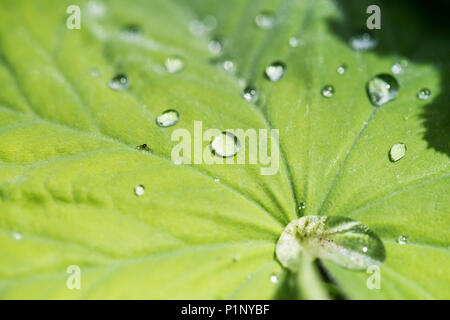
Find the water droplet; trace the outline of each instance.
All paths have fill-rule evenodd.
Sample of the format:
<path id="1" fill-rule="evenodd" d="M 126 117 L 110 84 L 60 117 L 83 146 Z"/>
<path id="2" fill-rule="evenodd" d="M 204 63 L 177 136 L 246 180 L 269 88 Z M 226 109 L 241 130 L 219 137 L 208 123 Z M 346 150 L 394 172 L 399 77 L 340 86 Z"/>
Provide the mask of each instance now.
<path id="1" fill-rule="evenodd" d="M 215 64 L 226 72 L 231 74 L 235 74 L 236 72 L 236 67 L 233 61 L 229 60 L 225 60 L 221 61 L 215 62 L 217 63 Z"/>
<path id="2" fill-rule="evenodd" d="M 255 24 L 261 29 L 267 30 L 272 28 L 274 26 L 275 22 L 275 14 L 269 11 L 261 11 L 255 18 Z"/>
<path id="3" fill-rule="evenodd" d="M 184 68 L 185 64 L 183 59 L 181 57 L 177 56 L 171 56 L 170 58 L 169 56 L 165 62 L 165 67 L 168 73 L 176 73 L 180 71 Z"/>
<path id="4" fill-rule="evenodd" d="M 135 195 L 139 197 L 143 196 L 145 192 L 145 187 L 142 185 L 136 185 L 134 189 Z"/>
<path id="5" fill-rule="evenodd" d="M 266 66 L 265 73 L 266 77 L 271 81 L 277 81 L 281 79 L 284 75 L 286 71 L 286 66 L 283 62 L 277 61 L 270 64 L 267 68 Z"/>
<path id="6" fill-rule="evenodd" d="M 289 40 L 289 45 L 294 48 L 297 47 L 301 46 L 303 43 L 301 39 L 297 37 L 291 37 Z"/>
<path id="7" fill-rule="evenodd" d="M 219 39 L 216 38 L 209 41 L 208 46 L 210 53 L 216 56 L 218 56 L 222 54 L 224 47 L 223 41 Z"/>
<path id="8" fill-rule="evenodd" d="M 220 182 L 220 178 L 216 177 L 214 178 L 214 182 L 218 182 L 216 183 Z"/>
<path id="9" fill-rule="evenodd" d="M 392 162 L 396 162 L 404 157 L 406 153 L 407 149 L 405 144 L 403 143 L 397 143 L 392 146 L 389 152 L 389 157 Z"/>
<path id="10" fill-rule="evenodd" d="M 270 281 L 275 284 L 278 283 L 278 277 L 274 274 L 273 273 L 270 277 Z"/>
<path id="11" fill-rule="evenodd" d="M 234 256 L 233 258 L 233 262 L 237 262 L 240 261 L 240 256 Z"/>
<path id="12" fill-rule="evenodd" d="M 280 237 L 276 246 L 276 256 L 283 266 L 293 271 L 297 271 L 301 261 L 302 253 L 306 252 L 311 256 L 332 261 L 338 265 L 354 270 L 365 270 L 369 265 L 380 264 L 385 260 L 385 251 L 383 243 L 378 236 L 361 223 L 357 221 L 344 217 L 334 216 L 305 216 L 291 221 L 285 228 Z"/>
<path id="13" fill-rule="evenodd" d="M 375 106 L 380 106 L 396 98 L 398 94 L 399 89 L 399 85 L 397 80 L 392 76 L 388 74 L 379 74 L 372 78 L 368 81 L 366 87 L 367 93 L 371 102 Z"/>
<path id="14" fill-rule="evenodd" d="M 136 149 L 142 151 L 151 152 L 151 150 L 147 144 L 143 144 L 138 146 L 137 145 Z"/>
<path id="15" fill-rule="evenodd" d="M 392 73 L 397 74 L 399 74 L 403 72 L 403 69 L 401 65 L 399 64 L 401 63 L 397 63 L 393 64 L 393 65 L 391 69 Z"/>
<path id="16" fill-rule="evenodd" d="M 344 64 L 342 65 L 341 65 L 337 68 L 336 72 L 337 70 L 337 73 L 341 75 L 345 73 L 347 68 L 348 67 Z"/>
<path id="17" fill-rule="evenodd" d="M 88 4 L 88 13 L 92 16 L 96 18 L 100 18 L 104 16 L 106 10 L 105 6 L 101 3 L 94 1 L 89 1 Z"/>
<path id="18" fill-rule="evenodd" d="M 243 98 L 249 102 L 255 103 L 258 99 L 258 93 L 255 87 L 251 86 L 248 86 L 243 90 L 242 94 Z"/>
<path id="19" fill-rule="evenodd" d="M 327 97 L 325 98 L 330 98 L 334 95 L 334 91 L 335 91 L 333 86 L 331 85 L 326 85 L 322 90 L 321 92 L 322 96 Z"/>
<path id="20" fill-rule="evenodd" d="M 216 28 L 217 24 L 217 19 L 213 16 L 208 16 L 204 18 L 206 19 L 200 20 L 194 20 L 189 23 L 189 29 L 192 34 L 198 36 L 202 36 Z"/>
<path id="21" fill-rule="evenodd" d="M 215 136 L 210 144 L 210 149 L 212 153 L 218 156 L 225 158 L 235 156 L 240 150 L 241 144 L 237 136 L 230 132 L 225 131 Z"/>
<path id="22" fill-rule="evenodd" d="M 362 249 L 362 250 L 365 254 L 368 250 L 368 248 L 364 246 Z"/>
<path id="23" fill-rule="evenodd" d="M 101 74 L 99 69 L 97 68 L 91 68 L 90 73 L 91 76 L 94 77 L 99 77 L 100 75 Z"/>
<path id="24" fill-rule="evenodd" d="M 128 89 L 129 85 L 129 82 L 127 76 L 124 74 L 118 74 L 112 78 L 109 83 L 109 87 L 114 90 L 122 91 Z"/>
<path id="25" fill-rule="evenodd" d="M 299 210 L 302 210 L 306 208 L 306 202 L 301 202 L 299 205 Z"/>
<path id="26" fill-rule="evenodd" d="M 170 109 L 165 111 L 160 115 L 158 116 L 156 120 L 157 124 L 161 127 L 167 127 L 175 125 L 180 119 L 180 116 L 177 110 Z"/>
<path id="27" fill-rule="evenodd" d="M 432 94 L 430 89 L 426 88 L 422 89 L 421 89 L 417 95 L 417 97 L 421 100 L 425 100 L 430 98 Z"/>
<path id="28" fill-rule="evenodd" d="M 350 44 L 353 49 L 357 51 L 365 51 L 370 50 L 376 47 L 378 43 L 378 41 L 373 35 L 373 34 L 366 31 L 363 32 L 358 34 L 354 36 L 350 39 Z"/>
<path id="29" fill-rule="evenodd" d="M 12 236 L 14 236 L 12 237 L 16 240 L 21 240 L 23 236 L 22 237 L 22 233 L 18 231 L 14 231 Z"/>
<path id="30" fill-rule="evenodd" d="M 408 240 L 406 236 L 402 235 L 398 237 L 397 242 L 398 244 L 403 245 L 408 243 Z"/>

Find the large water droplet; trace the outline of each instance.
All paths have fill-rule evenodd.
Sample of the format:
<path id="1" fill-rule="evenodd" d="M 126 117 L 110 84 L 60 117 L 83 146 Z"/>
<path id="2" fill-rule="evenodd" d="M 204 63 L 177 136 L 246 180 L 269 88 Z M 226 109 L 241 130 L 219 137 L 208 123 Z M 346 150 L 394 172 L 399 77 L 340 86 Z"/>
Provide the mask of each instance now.
<path id="1" fill-rule="evenodd" d="M 258 100 L 258 93 L 255 87 L 251 86 L 248 86 L 243 90 L 242 94 L 243 98 L 248 101 L 254 103 Z"/>
<path id="2" fill-rule="evenodd" d="M 219 39 L 215 38 L 215 39 L 210 40 L 208 44 L 208 49 L 212 55 L 218 56 L 222 54 L 224 47 L 223 41 Z"/>
<path id="3" fill-rule="evenodd" d="M 406 236 L 402 235 L 398 237 L 397 242 L 399 244 L 403 245 L 408 243 L 408 240 Z"/>
<path id="4" fill-rule="evenodd" d="M 334 91 L 335 91 L 333 86 L 331 85 L 326 85 L 321 91 L 322 96 L 327 97 L 325 98 L 330 98 L 334 95 Z"/>
<path id="5" fill-rule="evenodd" d="M 210 144 L 210 149 L 212 153 L 218 156 L 225 158 L 235 156 L 239 151 L 241 147 L 241 144 L 237 136 L 230 132 L 225 131 L 215 136 Z"/>
<path id="6" fill-rule="evenodd" d="M 255 24 L 260 28 L 265 30 L 270 29 L 274 26 L 276 20 L 275 15 L 273 12 L 267 11 L 261 11 L 255 18 Z"/>
<path id="7" fill-rule="evenodd" d="M 156 120 L 157 124 L 161 127 L 167 127 L 175 125 L 180 119 L 180 116 L 177 110 L 170 109 L 165 111 L 160 115 L 158 116 Z"/>
<path id="8" fill-rule="evenodd" d="M 421 89 L 417 95 L 417 97 L 421 100 L 425 100 L 430 98 L 432 94 L 430 89 L 426 88 L 422 89 Z"/>
<path id="9" fill-rule="evenodd" d="M 135 195 L 139 197 L 144 195 L 145 191 L 145 187 L 142 185 L 140 184 L 135 186 L 134 191 Z"/>
<path id="10" fill-rule="evenodd" d="M 109 83 L 109 87 L 114 90 L 122 91 L 128 89 L 129 85 L 129 82 L 127 76 L 124 74 L 118 74 L 112 78 Z"/>
<path id="11" fill-rule="evenodd" d="M 277 61 L 266 67 L 265 72 L 266 77 L 271 81 L 277 81 L 281 79 L 284 75 L 286 71 L 286 66 L 283 62 Z"/>
<path id="12" fill-rule="evenodd" d="M 306 252 L 312 256 L 322 259 L 326 259 L 346 268 L 356 270 L 365 270 L 369 265 L 380 264 L 385 260 L 385 250 L 382 242 L 374 233 L 361 223 L 345 217 L 331 216 L 305 216 L 291 221 L 285 228 L 278 241 L 276 248 L 276 256 L 283 266 L 293 271 L 297 270 L 301 261 L 302 252 Z"/>
<path id="13" fill-rule="evenodd" d="M 348 67 L 344 64 L 342 65 L 341 65 L 337 68 L 336 72 L 341 75 L 345 73 L 347 68 Z"/>
<path id="14" fill-rule="evenodd" d="M 395 162 L 401 159 L 405 156 L 407 149 L 405 144 L 403 143 L 397 143 L 392 146 L 389 152 L 389 157 L 392 162 Z"/>
<path id="15" fill-rule="evenodd" d="M 378 40 L 370 33 L 366 31 L 363 32 L 358 34 L 354 36 L 350 39 L 350 44 L 353 49 L 357 51 L 365 51 L 370 50 L 376 47 L 378 43 Z"/>
<path id="16" fill-rule="evenodd" d="M 180 71 L 184 68 L 185 64 L 183 59 L 181 57 L 177 56 L 171 56 L 170 58 L 169 56 L 165 62 L 165 67 L 168 73 L 176 73 Z"/>
<path id="17" fill-rule="evenodd" d="M 398 94 L 399 89 L 399 85 L 397 80 L 392 76 L 388 74 L 379 74 L 372 78 L 368 81 L 366 87 L 367 93 L 371 102 L 375 106 L 379 106 L 384 104 L 396 98 Z"/>
<path id="18" fill-rule="evenodd" d="M 14 231 L 12 236 L 14 236 L 12 237 L 16 240 L 22 240 L 22 236 L 23 237 L 21 232 L 17 231 Z"/>

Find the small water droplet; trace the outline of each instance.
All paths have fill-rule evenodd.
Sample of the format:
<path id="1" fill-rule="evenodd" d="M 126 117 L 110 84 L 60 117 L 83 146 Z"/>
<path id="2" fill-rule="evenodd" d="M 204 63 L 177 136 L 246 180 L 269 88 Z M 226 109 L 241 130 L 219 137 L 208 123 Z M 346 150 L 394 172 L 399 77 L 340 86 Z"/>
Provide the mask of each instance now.
<path id="1" fill-rule="evenodd" d="M 142 185 L 136 185 L 134 189 L 134 192 L 136 196 L 140 197 L 144 195 L 145 191 L 145 187 Z"/>
<path id="2" fill-rule="evenodd" d="M 123 91 L 129 88 L 129 82 L 127 76 L 124 74 L 118 74 L 112 78 L 109 83 L 109 87 L 114 90 Z"/>
<path id="3" fill-rule="evenodd" d="M 143 144 L 138 146 L 137 145 L 136 149 L 142 151 L 151 152 L 151 150 L 147 144 Z"/>
<path id="4" fill-rule="evenodd" d="M 255 103 L 258 99 L 258 93 L 255 87 L 251 86 L 248 86 L 243 90 L 242 94 L 243 98 L 249 102 Z"/>
<path id="5" fill-rule="evenodd" d="M 216 183 L 220 182 L 220 178 L 216 177 L 214 178 L 214 182 L 218 182 Z"/>
<path id="6" fill-rule="evenodd" d="M 210 144 L 210 149 L 212 153 L 218 156 L 225 158 L 235 156 L 240 150 L 241 144 L 237 136 L 232 133 L 227 131 L 223 131 L 223 132 L 219 134 L 214 137 Z"/>
<path id="7" fill-rule="evenodd" d="M 22 233 L 18 231 L 14 231 L 12 236 L 14 236 L 12 237 L 16 240 L 21 240 L 23 236 L 22 237 Z"/>
<path id="8" fill-rule="evenodd" d="M 398 244 L 403 245 L 408 243 L 408 240 L 406 236 L 402 235 L 398 237 L 397 242 Z"/>
<path id="9" fill-rule="evenodd" d="M 392 146 L 389 152 L 389 157 L 392 162 L 396 162 L 404 157 L 406 153 L 407 149 L 405 144 L 403 143 L 397 143 Z"/>
<path id="10" fill-rule="evenodd" d="M 165 62 L 165 67 L 168 73 L 176 73 L 180 71 L 184 68 L 185 64 L 183 59 L 181 57 L 177 56 L 171 56 L 170 58 L 169 56 Z"/>
<path id="11" fill-rule="evenodd" d="M 299 210 L 302 210 L 306 208 L 306 202 L 301 202 L 299 205 Z"/>
<path id="12" fill-rule="evenodd" d="M 180 116 L 177 110 L 170 109 L 165 111 L 160 115 L 158 116 L 156 120 L 157 124 L 161 127 L 167 127 L 175 125 L 180 119 Z"/>
<path id="13" fill-rule="evenodd" d="M 322 96 L 327 97 L 325 98 L 330 98 L 334 95 L 334 91 L 335 91 L 333 86 L 331 85 L 326 85 L 322 90 L 321 92 Z"/>
<path id="14" fill-rule="evenodd" d="M 336 72 L 341 75 L 345 73 L 347 68 L 348 67 L 344 64 L 342 65 L 341 65 L 337 68 Z"/>
<path id="15" fill-rule="evenodd" d="M 88 4 L 88 13 L 92 16 L 96 18 L 100 18 L 104 16 L 106 10 L 105 6 L 101 3 L 94 1 L 89 1 Z"/>
<path id="16" fill-rule="evenodd" d="M 274 62 L 265 68 L 265 73 L 266 77 L 271 81 L 275 82 L 279 80 L 283 77 L 286 72 L 286 66 L 283 62 L 277 61 Z"/>
<path id="17" fill-rule="evenodd" d="M 212 55 L 218 56 L 222 54 L 224 47 L 223 41 L 219 39 L 215 38 L 215 39 L 210 40 L 208 44 L 208 49 Z"/>
<path id="18" fill-rule="evenodd" d="M 376 47 L 378 43 L 378 41 L 371 32 L 364 31 L 354 36 L 350 39 L 350 44 L 353 49 L 357 51 L 365 51 L 370 50 Z"/>
<path id="19" fill-rule="evenodd" d="M 275 22 L 275 14 L 269 11 L 261 11 L 255 18 L 255 24 L 261 29 L 267 30 L 272 28 L 274 26 Z"/>
<path id="20" fill-rule="evenodd" d="M 97 68 L 91 68 L 90 73 L 91 76 L 94 77 L 99 77 L 100 75 L 101 74 L 99 69 Z"/>
<path id="21" fill-rule="evenodd" d="M 388 74 L 378 74 L 372 78 L 368 81 L 366 87 L 367 93 L 371 102 L 375 106 L 380 106 L 396 98 L 398 94 L 399 89 L 399 85 L 397 80 L 392 76 Z"/>
<path id="22" fill-rule="evenodd" d="M 224 61 L 219 61 L 216 63 L 218 67 L 219 67 L 225 71 L 226 72 L 230 74 L 235 74 L 236 72 L 236 67 L 233 61 L 229 60 L 222 60 Z"/>
<path id="23" fill-rule="evenodd" d="M 393 65 L 391 69 L 392 73 L 397 74 L 401 74 L 403 71 L 403 69 L 401 65 L 399 64 L 401 63 L 397 63 L 393 64 Z"/>
<path id="24" fill-rule="evenodd" d="M 364 246 L 362 249 L 362 250 L 365 254 L 368 250 L 368 247 Z"/>
<path id="25" fill-rule="evenodd" d="M 430 98 L 432 94 L 430 89 L 426 88 L 422 88 L 424 89 L 421 89 L 417 95 L 417 97 L 421 100 L 425 100 Z"/>
<path id="26" fill-rule="evenodd" d="M 297 37 L 291 37 L 289 40 L 289 45 L 294 48 L 297 47 L 301 46 L 303 43 L 301 39 Z"/>
<path id="27" fill-rule="evenodd" d="M 270 276 L 270 281 L 275 284 L 278 283 L 278 279 L 277 275 L 273 274 Z"/>

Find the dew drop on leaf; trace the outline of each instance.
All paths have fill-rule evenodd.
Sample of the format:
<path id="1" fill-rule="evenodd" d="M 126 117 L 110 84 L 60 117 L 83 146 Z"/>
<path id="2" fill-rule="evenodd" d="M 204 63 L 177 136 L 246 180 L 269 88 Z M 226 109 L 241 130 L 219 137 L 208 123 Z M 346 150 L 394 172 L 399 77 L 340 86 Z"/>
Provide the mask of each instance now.
<path id="1" fill-rule="evenodd" d="M 353 36 L 350 40 L 350 44 L 353 49 L 357 51 L 367 51 L 373 49 L 377 46 L 378 42 L 378 41 L 373 35 L 373 34 L 366 31 L 364 31 Z"/>
<path id="2" fill-rule="evenodd" d="M 270 281 L 275 284 L 278 283 L 278 279 L 277 275 L 273 274 L 270 276 Z"/>
<path id="3" fill-rule="evenodd" d="M 145 192 L 145 187 L 142 185 L 140 184 L 135 186 L 134 191 L 135 195 L 139 197 L 143 196 Z"/>
<path id="4" fill-rule="evenodd" d="M 267 30 L 272 28 L 274 26 L 276 18 L 274 13 L 269 11 L 261 11 L 255 18 L 255 24 L 261 29 Z"/>
<path id="5" fill-rule="evenodd" d="M 369 265 L 380 264 L 385 261 L 385 250 L 382 242 L 375 233 L 359 222 L 346 217 L 332 216 L 305 216 L 298 219 L 293 220 L 286 226 L 279 239 L 276 246 L 276 256 L 283 266 L 293 271 L 297 271 L 301 261 L 301 257 L 304 252 L 314 257 L 329 260 L 343 267 L 354 270 L 365 270 Z"/>
<path id="6" fill-rule="evenodd" d="M 181 57 L 177 56 L 170 56 L 172 57 L 168 57 L 165 62 L 165 67 L 168 73 L 176 73 L 180 71 L 184 68 L 185 64 L 183 59 Z"/>
<path id="7" fill-rule="evenodd" d="M 167 127 L 175 125 L 180 119 L 180 115 L 177 110 L 172 109 L 170 109 L 165 111 L 160 115 L 158 116 L 156 120 L 157 124 L 161 127 Z"/>
<path id="8" fill-rule="evenodd" d="M 422 89 L 418 92 L 417 97 L 421 100 L 426 100 L 430 98 L 432 94 L 431 95 L 431 90 L 427 88 L 424 88 Z"/>
<path id="9" fill-rule="evenodd" d="M 392 162 L 396 162 L 404 157 L 406 153 L 407 149 L 405 144 L 403 143 L 397 143 L 392 146 L 389 152 L 389 157 Z"/>
<path id="10" fill-rule="evenodd" d="M 322 96 L 327 97 L 325 98 L 330 98 L 334 95 L 334 91 L 335 91 L 333 86 L 331 85 L 326 85 L 321 91 Z"/>
<path id="11" fill-rule="evenodd" d="M 300 38 L 296 37 L 291 37 L 289 40 L 289 45 L 294 48 L 298 47 L 302 45 L 302 40 Z"/>
<path id="12" fill-rule="evenodd" d="M 344 63 L 343 65 L 341 65 L 337 68 L 336 72 L 341 75 L 343 75 L 346 71 L 347 67 Z"/>
<path id="13" fill-rule="evenodd" d="M 210 144 L 210 149 L 212 153 L 218 156 L 225 158 L 235 156 L 240 150 L 241 144 L 237 136 L 230 132 L 224 131 L 213 138 Z"/>
<path id="14" fill-rule="evenodd" d="M 398 244 L 403 245 L 408 243 L 408 240 L 406 236 L 402 235 L 398 237 L 397 242 Z"/>
<path id="15" fill-rule="evenodd" d="M 242 93 L 242 97 L 249 102 L 255 103 L 258 99 L 258 93 L 255 87 L 251 86 L 246 86 L 248 87 L 245 87 Z"/>
<path id="16" fill-rule="evenodd" d="M 208 49 L 210 53 L 216 56 L 218 56 L 222 54 L 224 48 L 223 41 L 219 39 L 215 38 L 215 39 L 210 40 L 208 44 Z"/>
<path id="17" fill-rule="evenodd" d="M 22 237 L 22 233 L 18 231 L 14 231 L 12 236 L 14 236 L 12 237 L 16 240 L 21 240 L 23 236 Z"/>
<path id="18" fill-rule="evenodd" d="M 124 74 L 118 74 L 112 78 L 109 83 L 109 87 L 114 90 L 123 91 L 127 89 L 128 89 L 129 85 L 128 77 Z"/>
<path id="19" fill-rule="evenodd" d="M 265 72 L 266 77 L 271 81 L 275 82 L 276 81 L 280 80 L 284 75 L 286 71 L 286 66 L 283 62 L 277 61 L 266 67 Z"/>
<path id="20" fill-rule="evenodd" d="M 375 106 L 380 106 L 396 98 L 398 94 L 399 89 L 399 85 L 397 80 L 392 76 L 388 74 L 379 74 L 370 79 L 367 83 L 366 87 L 367 93 L 371 102 Z"/>
<path id="21" fill-rule="evenodd" d="M 216 183 L 220 182 L 220 178 L 216 177 L 214 178 L 214 182 L 218 182 Z"/>
<path id="22" fill-rule="evenodd" d="M 137 145 L 136 149 L 142 151 L 151 152 L 151 150 L 147 144 L 143 144 L 138 146 Z"/>
<path id="23" fill-rule="evenodd" d="M 298 208 L 300 209 L 298 210 L 302 210 L 306 208 L 306 202 L 302 202 L 300 203 Z"/>
<path id="24" fill-rule="evenodd" d="M 99 69 L 97 68 L 91 68 L 90 73 L 91 76 L 94 77 L 99 77 L 101 74 Z"/>

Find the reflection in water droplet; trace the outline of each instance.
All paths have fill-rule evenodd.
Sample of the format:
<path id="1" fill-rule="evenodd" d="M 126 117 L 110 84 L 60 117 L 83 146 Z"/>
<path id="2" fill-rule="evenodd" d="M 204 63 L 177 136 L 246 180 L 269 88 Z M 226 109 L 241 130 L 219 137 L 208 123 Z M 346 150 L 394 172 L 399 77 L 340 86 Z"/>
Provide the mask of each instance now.
<path id="1" fill-rule="evenodd" d="M 399 85 L 397 80 L 392 76 L 388 74 L 379 74 L 372 78 L 368 81 L 366 87 L 367 93 L 371 102 L 375 106 L 379 106 L 384 104 L 396 98 L 398 94 L 399 89 Z"/>
<path id="2" fill-rule="evenodd" d="M 345 64 L 344 64 L 340 66 L 339 66 L 336 71 L 337 71 L 337 73 L 341 75 L 345 73 L 347 68 Z"/>
<path id="3" fill-rule="evenodd" d="M 417 95 L 417 97 L 421 100 L 425 100 L 430 98 L 432 94 L 430 89 L 426 88 L 422 89 L 421 89 Z"/>
<path id="4" fill-rule="evenodd" d="M 212 153 L 218 156 L 225 158 L 235 156 L 240 150 L 241 144 L 237 136 L 230 132 L 225 131 L 215 136 L 210 144 L 210 149 Z"/>
<path id="5" fill-rule="evenodd" d="M 145 191 L 145 187 L 142 185 L 136 185 L 134 189 L 135 195 L 139 197 L 144 195 Z"/>
<path id="6" fill-rule="evenodd" d="M 262 11 L 262 12 L 258 14 L 255 18 L 255 24 L 260 28 L 265 30 L 270 29 L 274 26 L 275 22 L 275 14 L 269 11 Z"/>
<path id="7" fill-rule="evenodd" d="M 354 36 L 350 39 L 350 44 L 353 49 L 357 51 L 365 51 L 370 50 L 376 47 L 378 43 L 378 40 L 370 33 L 366 31 L 363 32 Z"/>
<path id="8" fill-rule="evenodd" d="M 254 103 L 258 100 L 258 93 L 255 87 L 251 86 L 247 86 L 243 91 L 242 94 L 243 98 L 248 101 Z"/>
<path id="9" fill-rule="evenodd" d="M 293 271 L 297 271 L 301 261 L 302 253 L 305 252 L 314 257 L 329 260 L 341 266 L 355 270 L 365 270 L 369 265 L 380 264 L 385 260 L 385 250 L 382 242 L 377 235 L 360 222 L 345 217 L 331 216 L 305 216 L 291 221 L 285 228 L 280 237 L 276 246 L 276 256 L 283 266 Z"/>
<path id="10" fill-rule="evenodd" d="M 14 236 L 12 237 L 16 240 L 21 240 L 22 238 L 22 233 L 18 231 L 14 231 L 12 236 Z"/>
<path id="11" fill-rule="evenodd" d="M 223 42 L 219 39 L 213 39 L 209 41 L 208 45 L 208 49 L 212 55 L 219 56 L 223 51 Z"/>
<path id="12" fill-rule="evenodd" d="M 289 45 L 294 48 L 297 47 L 301 46 L 303 43 L 301 39 L 297 37 L 291 37 L 289 40 Z"/>
<path id="13" fill-rule="evenodd" d="M 270 281 L 275 284 L 278 283 L 278 277 L 274 274 L 270 276 Z"/>
<path id="14" fill-rule="evenodd" d="M 395 162 L 401 159 L 405 156 L 407 149 L 405 144 L 403 143 L 397 143 L 392 146 L 389 152 L 389 157 L 392 162 Z"/>
<path id="15" fill-rule="evenodd" d="M 331 85 L 327 85 L 322 89 L 321 93 L 322 95 L 323 96 L 327 98 L 331 98 L 334 94 L 334 87 Z"/>
<path id="16" fill-rule="evenodd" d="M 117 74 L 116 76 L 111 79 L 109 83 L 109 87 L 114 90 L 122 91 L 128 89 L 129 85 L 129 82 L 127 76 L 124 74 Z"/>
<path id="17" fill-rule="evenodd" d="M 406 236 L 402 235 L 398 237 L 397 242 L 399 244 L 403 245 L 408 243 L 408 240 Z"/>
<path id="18" fill-rule="evenodd" d="M 156 120 L 157 124 L 161 127 L 167 127 L 175 125 L 180 119 L 180 116 L 177 110 L 170 109 L 165 111 L 160 115 L 158 116 Z"/>
<path id="19" fill-rule="evenodd" d="M 265 74 L 267 78 L 271 81 L 277 81 L 281 79 L 284 75 L 286 71 L 286 66 L 283 62 L 277 61 L 275 62 L 274 62 L 265 69 Z"/>
<path id="20" fill-rule="evenodd" d="M 165 62 L 165 67 L 168 73 L 176 73 L 180 71 L 184 68 L 185 64 L 183 59 L 181 57 L 177 56 L 171 56 L 170 58 L 169 56 Z"/>

